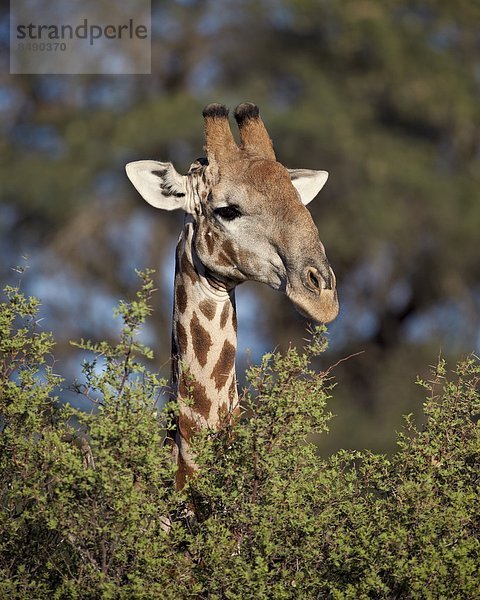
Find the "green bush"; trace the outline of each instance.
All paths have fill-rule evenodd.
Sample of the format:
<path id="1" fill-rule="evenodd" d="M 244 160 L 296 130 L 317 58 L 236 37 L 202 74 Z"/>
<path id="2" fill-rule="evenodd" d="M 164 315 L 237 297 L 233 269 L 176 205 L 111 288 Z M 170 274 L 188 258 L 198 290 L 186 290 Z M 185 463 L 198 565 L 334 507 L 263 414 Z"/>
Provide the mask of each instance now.
<path id="1" fill-rule="evenodd" d="M 124 324 L 118 344 L 82 342 L 78 345 L 89 357 L 83 366 L 84 380 L 72 387 L 92 404 L 92 411 L 81 411 L 59 401 L 56 395 L 65 383 L 54 373 L 53 335 L 40 331 L 37 323 L 38 301 L 24 296 L 17 288 L 5 288 L 6 298 L 0 308 L 0 597 L 15 599 L 70 598 L 219 598 L 477 598 L 480 590 L 480 516 L 479 360 L 472 356 L 450 374 L 441 360 L 429 382 L 418 382 L 427 389 L 426 424 L 420 428 L 409 417 L 398 441 L 398 451 L 391 458 L 366 452 L 341 451 L 326 459 L 320 458 L 308 435 L 326 433 L 331 416 L 326 407 L 333 385 L 328 372 L 318 373 L 311 369 L 311 359 L 325 348 L 321 330 L 315 330 L 305 349 L 268 355 L 248 372 L 249 388 L 242 397 L 243 415 L 217 432 L 203 432 L 195 441 L 201 473 L 180 493 L 173 488 L 174 471 L 164 439 L 171 412 L 157 409 L 163 382 L 146 368 L 144 359 L 152 355 L 137 339 L 138 330 L 151 311 L 152 279 L 148 271 L 134 302 L 121 303 L 117 311 Z M 167 516 L 173 525 L 167 534 L 164 525 Z"/>

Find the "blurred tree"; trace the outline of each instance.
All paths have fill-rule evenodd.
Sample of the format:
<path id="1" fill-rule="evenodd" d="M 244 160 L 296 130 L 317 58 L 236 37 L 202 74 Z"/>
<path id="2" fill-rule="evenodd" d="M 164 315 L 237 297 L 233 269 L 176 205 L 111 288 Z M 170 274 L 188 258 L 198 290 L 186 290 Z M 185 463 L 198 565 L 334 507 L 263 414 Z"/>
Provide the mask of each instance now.
<path id="1" fill-rule="evenodd" d="M 340 3 L 311 0 L 184 1 L 175 2 L 153 1 L 152 76 L 0 76 L 1 162 L 0 246 L 2 279 L 25 251 L 33 268 L 27 284 L 46 301 L 45 314 L 51 314 L 64 341 L 80 335 L 108 336 L 103 316 L 117 294 L 127 294 L 134 284 L 133 266 L 160 266 L 163 295 L 151 331 L 162 364 L 168 360 L 172 249 L 182 219 L 176 215 L 157 215 L 130 190 L 122 170 L 128 160 L 149 157 L 173 160 L 181 170 L 202 153 L 201 106 L 217 99 L 233 107 L 241 100 L 254 100 L 261 107 L 280 161 L 290 166 L 324 168 L 332 174 L 328 185 L 311 207 L 339 281 L 342 314 L 331 328 L 330 360 L 364 349 L 364 355 L 339 365 L 336 407 L 345 436 L 330 443 L 385 449 L 394 441 L 383 436 L 405 411 L 415 410 L 414 376 L 422 364 L 435 361 L 439 346 L 451 358 L 480 347 L 480 201 L 479 103 L 480 7 L 466 1 L 346 0 Z M 285 299 L 259 285 L 240 292 L 240 303 L 257 296 L 251 318 L 267 340 L 252 350 L 254 358 L 271 345 L 297 343 L 304 334 L 302 322 Z M 1 28 L 3 73 L 8 72 L 8 26 Z M 4 3 L 2 22 L 8 22 L 8 4 Z"/>

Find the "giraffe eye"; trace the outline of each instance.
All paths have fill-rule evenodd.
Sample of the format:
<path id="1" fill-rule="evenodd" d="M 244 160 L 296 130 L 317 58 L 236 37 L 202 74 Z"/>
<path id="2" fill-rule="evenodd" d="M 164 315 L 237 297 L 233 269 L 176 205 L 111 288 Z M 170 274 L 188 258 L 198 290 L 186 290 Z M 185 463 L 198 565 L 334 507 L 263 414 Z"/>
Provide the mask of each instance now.
<path id="1" fill-rule="evenodd" d="M 228 205 L 230 206 L 221 207 L 214 210 L 214 214 L 222 219 L 227 221 L 231 221 L 241 216 L 241 213 L 237 207 L 233 205 Z"/>

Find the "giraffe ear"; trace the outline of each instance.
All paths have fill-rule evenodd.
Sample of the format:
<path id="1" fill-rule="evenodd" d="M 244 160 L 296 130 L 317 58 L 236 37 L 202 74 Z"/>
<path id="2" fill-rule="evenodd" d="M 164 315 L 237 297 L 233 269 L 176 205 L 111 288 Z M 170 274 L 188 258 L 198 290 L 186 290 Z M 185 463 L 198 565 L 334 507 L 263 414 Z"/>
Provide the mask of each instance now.
<path id="1" fill-rule="evenodd" d="M 175 169 L 172 164 L 149 160 L 142 160 L 129 163 L 125 167 L 127 175 L 134 186 L 141 195 L 148 203 L 157 208 L 168 210 L 182 209 L 187 212 L 191 212 L 188 205 L 186 190 L 185 177 L 179 174 Z"/>
<path id="2" fill-rule="evenodd" d="M 288 169 L 292 183 L 299 193 L 302 203 L 306 206 L 321 191 L 328 178 L 328 172 L 304 169 Z"/>

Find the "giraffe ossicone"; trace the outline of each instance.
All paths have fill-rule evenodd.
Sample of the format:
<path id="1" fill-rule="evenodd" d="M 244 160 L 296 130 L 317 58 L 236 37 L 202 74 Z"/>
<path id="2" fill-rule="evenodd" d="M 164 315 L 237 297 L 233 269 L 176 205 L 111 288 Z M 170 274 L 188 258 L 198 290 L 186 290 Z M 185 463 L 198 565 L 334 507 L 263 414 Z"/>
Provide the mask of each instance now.
<path id="1" fill-rule="evenodd" d="M 196 159 L 186 175 L 179 174 L 170 162 L 145 160 L 129 163 L 126 167 L 127 176 L 145 200 L 154 207 L 166 210 L 182 209 L 186 214 L 176 251 L 172 345 L 171 393 L 178 400 L 179 410 L 172 442 L 177 465 L 177 487 L 181 488 L 196 469 L 194 456 L 190 449 L 192 436 L 202 428 L 216 428 L 238 409 L 235 367 L 237 328 L 235 304 L 235 287 L 244 281 L 254 280 L 286 293 L 299 312 L 316 322 L 330 322 L 338 315 L 338 304 L 335 276 L 329 264 L 316 227 L 306 206 L 318 194 L 329 176 L 325 171 L 286 168 L 276 160 L 272 142 L 255 105 L 243 102 L 234 112 L 240 135 L 240 146 L 235 142 L 230 128 L 227 107 L 212 103 L 203 110 L 206 158 Z"/>

